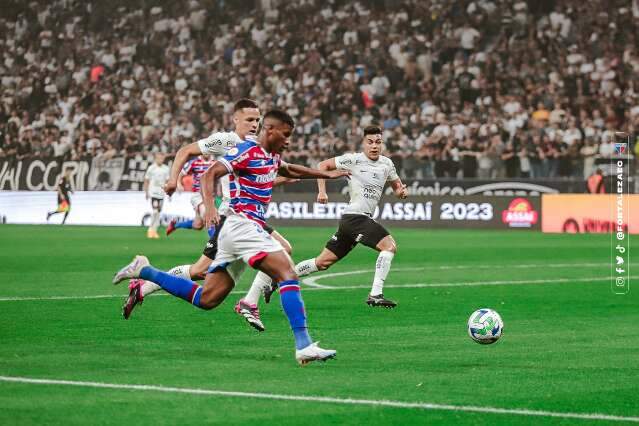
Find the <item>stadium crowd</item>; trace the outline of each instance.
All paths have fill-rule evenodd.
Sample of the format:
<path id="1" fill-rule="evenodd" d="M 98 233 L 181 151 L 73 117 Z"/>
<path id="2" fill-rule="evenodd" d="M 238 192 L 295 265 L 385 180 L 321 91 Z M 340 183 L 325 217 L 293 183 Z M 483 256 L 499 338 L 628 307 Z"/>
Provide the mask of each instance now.
<path id="1" fill-rule="evenodd" d="M 626 131 L 635 139 L 639 128 L 639 1 L 466 0 L 284 1 L 270 0 L 242 1 L 220 0 L 160 1 L 12 0 L 0 16 L 0 79 L 2 84 L 0 158 L 13 160 L 34 157 L 74 158 L 175 152 L 180 146 L 221 128 L 232 128 L 229 116 L 234 100 L 244 96 L 257 99 L 264 110 L 278 106 L 294 116 L 298 124 L 287 158 L 313 166 L 326 157 L 357 149 L 363 127 L 372 123 L 383 124 L 388 151 L 403 177 L 586 177 L 594 171 L 595 158 L 614 156 L 614 131 Z"/>

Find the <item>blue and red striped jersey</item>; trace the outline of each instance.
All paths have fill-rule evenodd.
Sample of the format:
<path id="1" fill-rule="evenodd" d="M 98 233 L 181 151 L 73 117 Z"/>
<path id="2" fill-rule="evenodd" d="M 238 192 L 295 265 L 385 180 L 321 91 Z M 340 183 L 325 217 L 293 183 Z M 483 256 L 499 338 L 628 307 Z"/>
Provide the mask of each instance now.
<path id="1" fill-rule="evenodd" d="M 190 161 L 184 166 L 182 171 L 184 175 L 189 174 L 193 175 L 193 179 L 192 192 L 199 192 L 201 185 L 200 181 L 203 174 L 210 167 L 214 160 L 208 160 L 200 156 Z"/>
<path id="2" fill-rule="evenodd" d="M 226 166 L 230 173 L 229 177 L 231 202 L 230 206 L 233 211 L 246 217 L 264 227 L 267 208 L 272 196 L 273 184 L 277 176 L 281 161 L 280 155 L 268 153 L 256 142 L 247 140 L 228 151 L 226 155 L 219 161 Z"/>

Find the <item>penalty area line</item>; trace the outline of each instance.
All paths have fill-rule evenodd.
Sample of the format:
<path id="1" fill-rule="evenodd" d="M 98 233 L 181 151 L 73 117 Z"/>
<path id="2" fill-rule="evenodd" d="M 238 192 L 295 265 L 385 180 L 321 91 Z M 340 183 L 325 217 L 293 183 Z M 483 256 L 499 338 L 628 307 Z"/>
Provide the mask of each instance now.
<path id="1" fill-rule="evenodd" d="M 610 277 L 590 277 L 526 280 L 505 280 L 466 282 L 413 283 L 401 284 L 387 284 L 386 288 L 430 288 L 453 287 L 468 287 L 501 285 L 505 286 L 512 285 L 533 285 L 548 284 L 597 282 L 608 281 Z M 37 301 L 85 300 L 98 299 L 102 299 L 125 298 L 126 294 L 120 294 L 116 295 L 53 296 L 0 297 L 0 302 Z M 333 286 L 325 285 L 309 286 L 305 280 L 301 281 L 306 285 L 303 291 L 326 291 L 358 289 L 365 289 L 370 288 L 370 285 L 364 285 Z M 320 278 L 329 278 L 333 276 L 356 275 L 364 272 L 360 271 L 353 271 L 349 273 L 344 272 L 332 274 L 325 274 Z M 171 296 L 164 292 L 160 292 L 146 296 L 152 297 Z M 244 294 L 245 291 L 236 290 L 229 294 Z M 639 276 L 630 276 L 634 279 L 639 278 Z"/>
<path id="2" fill-rule="evenodd" d="M 571 278 L 516 280 L 508 280 L 457 282 L 414 283 L 398 284 L 388 284 L 384 286 L 387 288 L 430 288 L 453 287 L 499 286 L 520 285 L 533 285 L 548 284 L 598 282 L 609 281 L 611 277 L 608 276 L 604 277 L 587 277 Z M 331 286 L 325 285 L 320 288 L 306 288 L 305 291 L 330 290 L 338 290 L 355 289 L 370 288 L 370 285 L 361 285 Z M 632 279 L 639 278 L 639 276 L 631 276 Z"/>
<path id="3" fill-rule="evenodd" d="M 528 416 L 604 421 L 639 422 L 639 417 L 634 417 L 604 414 L 600 413 L 582 413 L 560 412 L 524 409 L 442 404 L 423 402 L 408 402 L 388 400 L 380 400 L 294 395 L 248 392 L 228 391 L 198 388 L 167 387 L 158 385 L 140 385 L 64 380 L 6 376 L 0 376 L 0 382 L 40 385 L 50 385 L 125 390 L 160 392 L 166 393 L 241 398 L 275 400 L 324 403 L 333 404 L 385 407 L 426 410 L 431 411 L 443 411 Z"/>

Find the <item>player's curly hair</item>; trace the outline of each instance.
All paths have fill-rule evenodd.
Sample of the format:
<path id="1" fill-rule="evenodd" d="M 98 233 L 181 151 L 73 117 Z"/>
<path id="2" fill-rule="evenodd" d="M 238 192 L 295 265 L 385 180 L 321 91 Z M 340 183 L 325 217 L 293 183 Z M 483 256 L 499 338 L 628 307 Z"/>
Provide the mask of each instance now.
<path id="1" fill-rule="evenodd" d="M 278 109 L 274 109 L 267 112 L 264 116 L 261 122 L 262 123 L 267 119 L 271 118 L 279 121 L 283 123 L 288 125 L 293 128 L 295 127 L 295 123 L 293 118 L 286 112 Z"/>

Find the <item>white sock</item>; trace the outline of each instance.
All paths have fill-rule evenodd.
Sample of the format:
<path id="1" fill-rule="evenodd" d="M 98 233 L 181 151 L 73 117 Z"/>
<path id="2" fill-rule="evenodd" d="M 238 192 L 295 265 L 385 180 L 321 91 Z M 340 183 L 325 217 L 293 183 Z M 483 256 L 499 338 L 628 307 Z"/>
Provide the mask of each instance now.
<path id="1" fill-rule="evenodd" d="M 303 276 L 309 275 L 318 271 L 318 269 L 315 262 L 316 258 L 313 258 L 302 261 L 295 266 L 295 270 L 298 276 L 302 277 Z"/>
<path id="2" fill-rule="evenodd" d="M 173 268 L 168 271 L 168 273 L 172 275 L 190 280 L 191 280 L 190 271 L 190 269 L 191 265 L 181 265 Z"/>
<path id="3" fill-rule="evenodd" d="M 244 298 L 244 301 L 248 303 L 257 305 L 259 301 L 260 296 L 263 290 L 266 286 L 270 286 L 272 281 L 270 277 L 266 274 L 260 271 L 259 271 L 256 276 L 248 292 Z"/>
<path id="4" fill-rule="evenodd" d="M 169 270 L 168 273 L 182 278 L 191 279 L 190 274 L 190 265 L 180 265 L 182 266 L 177 266 Z M 143 297 L 158 291 L 162 289 L 159 285 L 149 281 L 145 281 L 145 282 L 141 287 L 141 292 Z"/>
<path id="5" fill-rule="evenodd" d="M 383 286 L 386 278 L 390 270 L 392 260 L 394 256 L 394 253 L 389 251 L 380 251 L 376 264 L 374 279 L 371 292 L 371 295 L 378 295 L 383 293 Z"/>
<path id="6" fill-rule="evenodd" d="M 143 297 L 147 297 L 146 296 L 158 291 L 161 290 L 161 286 L 149 281 L 145 281 L 143 285 L 141 287 L 141 293 Z"/>
<path id="7" fill-rule="evenodd" d="M 160 220 L 160 212 L 154 209 L 151 218 L 151 224 L 150 228 L 155 231 L 158 228 Z"/>

